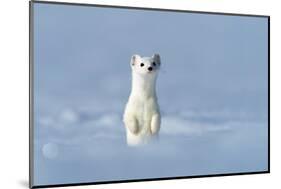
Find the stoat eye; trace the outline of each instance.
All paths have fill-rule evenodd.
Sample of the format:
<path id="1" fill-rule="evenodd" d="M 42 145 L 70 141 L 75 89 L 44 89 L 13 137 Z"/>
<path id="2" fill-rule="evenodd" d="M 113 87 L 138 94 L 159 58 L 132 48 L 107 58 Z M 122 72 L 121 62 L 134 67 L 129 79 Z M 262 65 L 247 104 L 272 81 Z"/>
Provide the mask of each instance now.
<path id="1" fill-rule="evenodd" d="M 157 63 L 153 62 L 153 66 L 156 66 L 156 64 Z"/>
<path id="2" fill-rule="evenodd" d="M 143 67 L 144 65 L 144 63 L 141 63 L 140 66 Z"/>

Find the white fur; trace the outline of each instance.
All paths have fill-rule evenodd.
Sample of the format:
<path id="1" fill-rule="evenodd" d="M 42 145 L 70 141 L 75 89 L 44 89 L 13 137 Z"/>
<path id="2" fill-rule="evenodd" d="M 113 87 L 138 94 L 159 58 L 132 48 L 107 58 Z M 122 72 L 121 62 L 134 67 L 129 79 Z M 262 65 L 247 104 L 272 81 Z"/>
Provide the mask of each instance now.
<path id="1" fill-rule="evenodd" d="M 151 57 L 141 57 L 138 55 L 133 55 L 131 60 L 132 76 L 132 87 L 130 96 L 126 106 L 123 118 L 124 123 L 126 128 L 127 140 L 127 145 L 134 146 L 148 143 L 151 140 L 158 137 L 158 133 L 160 129 L 161 119 L 160 111 L 157 100 L 156 92 L 155 88 L 158 70 L 160 69 L 160 57 L 157 53 Z M 150 67 L 152 67 L 152 71 L 147 70 Z M 140 65 L 143 64 L 143 66 Z"/>

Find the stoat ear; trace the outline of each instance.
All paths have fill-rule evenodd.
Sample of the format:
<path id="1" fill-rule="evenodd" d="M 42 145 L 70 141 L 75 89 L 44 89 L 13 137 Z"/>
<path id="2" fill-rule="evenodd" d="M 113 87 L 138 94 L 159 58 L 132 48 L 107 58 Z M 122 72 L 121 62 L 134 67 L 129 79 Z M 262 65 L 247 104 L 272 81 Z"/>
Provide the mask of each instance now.
<path id="1" fill-rule="evenodd" d="M 130 61 L 131 66 L 134 66 L 136 63 L 137 59 L 138 59 L 142 58 L 138 55 L 136 54 L 132 56 L 131 59 L 131 63 Z"/>
<path id="2" fill-rule="evenodd" d="M 153 54 L 153 56 L 152 57 L 157 64 L 157 65 L 161 65 L 161 61 L 160 56 L 159 54 Z"/>

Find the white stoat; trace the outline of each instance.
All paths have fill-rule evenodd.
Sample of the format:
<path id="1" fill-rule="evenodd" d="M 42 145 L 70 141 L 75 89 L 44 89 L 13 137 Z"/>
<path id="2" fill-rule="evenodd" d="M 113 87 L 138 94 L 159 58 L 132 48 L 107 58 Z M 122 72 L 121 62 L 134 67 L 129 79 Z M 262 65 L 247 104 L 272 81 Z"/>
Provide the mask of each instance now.
<path id="1" fill-rule="evenodd" d="M 158 72 L 160 68 L 161 63 L 159 54 L 155 54 L 151 57 L 141 57 L 138 55 L 133 55 L 130 63 L 132 71 L 132 87 L 129 99 L 126 106 L 124 114 L 123 119 L 125 125 L 127 137 L 127 145 L 134 146 L 147 143 L 153 138 L 157 138 L 159 130 L 160 130 L 161 118 L 160 112 L 157 100 L 156 89 L 156 81 Z"/>

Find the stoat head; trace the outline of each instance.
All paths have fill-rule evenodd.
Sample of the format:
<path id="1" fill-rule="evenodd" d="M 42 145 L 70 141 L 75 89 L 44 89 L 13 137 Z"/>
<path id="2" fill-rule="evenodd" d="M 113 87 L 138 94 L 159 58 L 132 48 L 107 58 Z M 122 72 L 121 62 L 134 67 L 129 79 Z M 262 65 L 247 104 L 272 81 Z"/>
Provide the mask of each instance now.
<path id="1" fill-rule="evenodd" d="M 161 64 L 160 58 L 159 54 L 155 54 L 150 57 L 142 57 L 139 55 L 133 55 L 130 62 L 131 66 L 133 72 L 142 75 L 156 75 L 160 68 Z"/>

